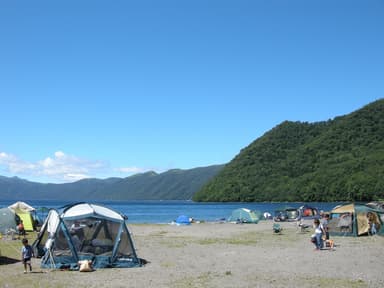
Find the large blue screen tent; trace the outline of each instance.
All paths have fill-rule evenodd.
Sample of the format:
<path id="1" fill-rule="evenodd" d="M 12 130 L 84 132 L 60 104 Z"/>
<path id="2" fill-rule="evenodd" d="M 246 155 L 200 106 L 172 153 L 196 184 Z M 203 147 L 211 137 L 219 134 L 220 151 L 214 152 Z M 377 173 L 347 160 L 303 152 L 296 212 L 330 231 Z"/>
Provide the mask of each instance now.
<path id="1" fill-rule="evenodd" d="M 66 206 L 60 209 L 51 209 L 33 245 L 35 251 L 35 255 L 42 257 L 41 264 L 42 268 L 60 268 L 77 269 L 79 260 L 92 260 L 94 268 L 120 267 L 134 267 L 142 265 L 140 259 L 137 257 L 131 235 L 126 224 L 126 217 L 119 213 L 104 206 L 86 203 L 78 203 L 72 205 Z"/>

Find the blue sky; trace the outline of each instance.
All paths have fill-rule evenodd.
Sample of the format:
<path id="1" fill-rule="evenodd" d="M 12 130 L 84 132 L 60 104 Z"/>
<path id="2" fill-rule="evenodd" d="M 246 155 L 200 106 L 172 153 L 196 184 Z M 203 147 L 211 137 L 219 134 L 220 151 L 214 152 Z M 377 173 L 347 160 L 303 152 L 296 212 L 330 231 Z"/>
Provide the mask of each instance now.
<path id="1" fill-rule="evenodd" d="M 302 1 L 292 0 L 212 1 L 208 0 L 172 1 L 76 1 L 0 1 L 0 97 L 1 103 L 0 176 L 16 176 L 33 181 L 58 183 L 74 181 L 86 177 L 106 178 L 111 176 L 124 177 L 150 170 L 162 172 L 175 168 L 188 169 L 229 162 L 245 147 L 284 120 L 314 122 L 327 120 L 356 110 L 384 96 L 384 1 Z"/>

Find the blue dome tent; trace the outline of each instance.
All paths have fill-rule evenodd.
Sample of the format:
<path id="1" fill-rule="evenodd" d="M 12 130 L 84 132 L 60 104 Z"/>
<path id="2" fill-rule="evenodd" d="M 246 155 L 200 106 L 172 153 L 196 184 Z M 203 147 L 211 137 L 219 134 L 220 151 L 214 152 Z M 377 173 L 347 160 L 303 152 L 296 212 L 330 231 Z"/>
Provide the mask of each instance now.
<path id="1" fill-rule="evenodd" d="M 175 221 L 177 225 L 190 225 L 191 223 L 189 217 L 185 215 L 181 215 L 175 220 L 177 221 Z"/>

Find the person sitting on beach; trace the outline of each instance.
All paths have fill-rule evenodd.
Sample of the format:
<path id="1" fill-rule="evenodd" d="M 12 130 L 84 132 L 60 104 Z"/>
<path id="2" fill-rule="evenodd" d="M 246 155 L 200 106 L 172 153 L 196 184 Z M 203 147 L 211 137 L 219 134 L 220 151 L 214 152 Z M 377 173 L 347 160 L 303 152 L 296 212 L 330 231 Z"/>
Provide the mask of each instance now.
<path id="1" fill-rule="evenodd" d="M 18 233 L 20 235 L 24 237 L 26 235 L 25 228 L 24 229 L 23 221 L 21 220 L 17 227 Z"/>
<path id="2" fill-rule="evenodd" d="M 71 226 L 70 229 L 70 233 L 73 235 L 77 235 L 78 239 L 81 241 L 83 241 L 85 236 L 84 233 L 83 226 L 81 226 L 79 221 L 75 221 Z"/>
<path id="3" fill-rule="evenodd" d="M 75 231 L 71 230 L 73 231 L 70 231 L 72 241 L 74 246 L 76 250 L 77 251 L 79 252 L 82 246 L 82 242 L 79 238 Z"/>

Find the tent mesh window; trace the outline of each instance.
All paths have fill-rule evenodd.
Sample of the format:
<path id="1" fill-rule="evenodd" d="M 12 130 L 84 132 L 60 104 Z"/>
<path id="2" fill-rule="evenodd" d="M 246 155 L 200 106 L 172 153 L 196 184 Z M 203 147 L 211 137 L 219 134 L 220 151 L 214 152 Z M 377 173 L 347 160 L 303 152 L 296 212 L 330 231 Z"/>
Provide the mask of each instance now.
<path id="1" fill-rule="evenodd" d="M 61 256 L 65 255 L 68 256 L 72 256 L 72 252 L 70 248 L 69 244 L 66 237 L 61 225 L 59 225 L 57 233 L 55 238 L 53 252 L 55 257 L 56 256 Z"/>
<path id="2" fill-rule="evenodd" d="M 119 223 L 108 221 L 104 219 L 100 219 L 92 217 L 87 218 L 72 220 L 66 220 L 65 223 L 69 232 L 70 232 L 72 242 L 74 246 L 77 250 L 78 254 L 83 254 L 91 253 L 97 255 L 103 254 L 104 255 L 112 255 L 113 247 L 116 238 L 118 234 L 119 230 L 121 224 Z"/>
<path id="3" fill-rule="evenodd" d="M 352 226 L 353 216 L 349 213 L 344 213 L 336 214 L 336 213 L 332 215 L 332 219 L 330 219 L 328 224 L 328 228 L 330 232 L 348 233 L 352 233 L 353 231 L 353 224 Z"/>
<path id="4" fill-rule="evenodd" d="M 133 248 L 129 239 L 130 237 L 127 231 L 124 229 L 121 234 L 120 237 L 120 243 L 117 255 L 117 257 L 126 257 L 133 256 L 134 254 Z"/>

